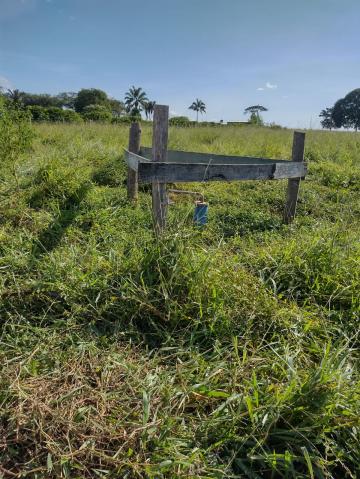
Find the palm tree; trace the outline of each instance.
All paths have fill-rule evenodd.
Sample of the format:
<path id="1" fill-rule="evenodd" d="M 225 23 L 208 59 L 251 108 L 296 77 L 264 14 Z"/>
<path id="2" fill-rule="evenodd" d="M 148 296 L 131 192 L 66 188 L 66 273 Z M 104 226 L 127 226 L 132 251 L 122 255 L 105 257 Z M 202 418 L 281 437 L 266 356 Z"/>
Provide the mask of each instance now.
<path id="1" fill-rule="evenodd" d="M 244 114 L 250 114 L 250 122 L 255 124 L 262 125 L 263 123 L 262 119 L 259 114 L 259 112 L 264 112 L 269 110 L 266 107 L 259 105 L 248 106 L 244 111 Z"/>
<path id="2" fill-rule="evenodd" d="M 196 120 L 198 123 L 198 116 L 199 112 L 202 114 L 206 112 L 206 106 L 205 104 L 202 100 L 198 99 L 197 99 L 190 105 L 189 109 L 196 111 Z"/>
<path id="3" fill-rule="evenodd" d="M 151 119 L 154 111 L 154 106 L 155 108 L 156 101 L 148 101 L 145 106 L 145 114 L 147 119 Z"/>
<path id="4" fill-rule="evenodd" d="M 23 92 L 17 89 L 12 90 L 8 88 L 6 96 L 16 105 L 20 105 L 22 103 L 23 97 Z"/>
<path id="5" fill-rule="evenodd" d="M 130 115 L 135 116 L 140 115 L 142 110 L 143 110 L 148 102 L 148 99 L 145 92 L 139 87 L 132 86 L 126 94 L 125 97 L 125 102 L 126 110 Z"/>

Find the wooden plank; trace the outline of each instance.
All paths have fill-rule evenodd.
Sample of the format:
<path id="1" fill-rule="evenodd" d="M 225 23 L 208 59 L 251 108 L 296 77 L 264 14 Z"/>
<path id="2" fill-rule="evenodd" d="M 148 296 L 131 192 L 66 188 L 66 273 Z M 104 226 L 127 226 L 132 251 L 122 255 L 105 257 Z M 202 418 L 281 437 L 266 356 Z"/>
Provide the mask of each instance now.
<path id="1" fill-rule="evenodd" d="M 306 175 L 299 174 L 296 178 L 289 179 L 287 188 L 286 201 L 284 212 L 284 222 L 287 224 L 291 223 L 294 220 L 296 212 L 296 208 L 301 177 Z M 293 140 L 292 155 L 292 163 L 297 164 L 304 165 L 304 157 L 305 137 L 305 133 L 301 132 L 294 132 Z"/>
<path id="2" fill-rule="evenodd" d="M 138 154 L 140 150 L 141 138 L 141 130 L 139 122 L 133 122 L 130 127 L 129 134 L 129 152 L 133 153 Z M 138 197 L 138 175 L 137 170 L 132 168 L 128 168 L 127 181 L 127 194 L 128 198 L 132 201 L 136 201 Z"/>
<path id="3" fill-rule="evenodd" d="M 138 171 L 139 165 L 140 162 L 151 163 L 150 160 L 147 159 L 141 156 L 134 153 L 127 151 L 129 150 L 124 149 L 125 159 L 127 166 L 135 171 Z"/>
<path id="4" fill-rule="evenodd" d="M 215 181 L 261 180 L 295 178 L 306 175 L 306 169 L 304 165 L 290 162 L 285 165 L 282 163 L 277 163 L 262 165 L 210 165 L 202 164 L 160 163 L 151 162 L 147 163 L 141 162 L 139 165 L 139 182 L 146 183 L 157 181 L 161 183 L 172 182 L 192 182 Z"/>
<path id="5" fill-rule="evenodd" d="M 305 177 L 307 173 L 307 165 L 304 163 L 297 163 L 289 161 L 285 163 L 275 163 L 276 167 L 274 173 L 274 179 L 283 179 L 292 178 Z"/>
<path id="6" fill-rule="evenodd" d="M 189 163 L 222 164 L 262 164 L 285 163 L 290 163 L 289 160 L 265 158 L 260 157 L 238 156 L 203 153 L 195 152 L 189 152 L 177 150 L 168 150 L 167 155 L 167 162 L 172 163 Z M 140 154 L 147 159 L 152 160 L 152 149 L 141 145 Z"/>
<path id="7" fill-rule="evenodd" d="M 307 168 L 305 163 L 301 164 L 287 161 L 282 163 L 272 163 L 275 167 L 273 175 L 269 179 L 277 179 L 296 178 L 300 175 L 305 176 L 307 172 Z M 133 170 L 138 171 L 139 165 L 141 163 L 151 164 L 151 161 L 141 156 L 125 150 L 125 157 L 127 165 Z M 240 165 L 221 165 L 222 166 L 234 166 L 234 170 L 238 170 L 235 175 L 241 179 L 255 179 L 247 176 L 248 169 L 244 170 L 245 167 L 256 167 L 257 165 Z M 197 165 L 203 165 L 205 170 L 213 171 L 215 166 L 216 167 L 220 165 L 213 165 L 199 164 Z M 173 164 L 165 163 L 171 167 L 170 170 L 172 170 Z M 195 165 L 190 163 L 189 167 L 191 168 Z M 240 169 L 243 169 L 241 172 Z"/>
<path id="8" fill-rule="evenodd" d="M 152 163 L 140 163 L 139 174 L 143 166 L 156 167 L 158 163 L 167 162 L 168 127 L 169 107 L 164 105 L 158 105 L 156 104 L 154 108 L 153 123 L 152 158 Z M 168 202 L 167 199 L 166 184 L 160 178 L 155 175 L 150 181 L 152 181 L 152 207 L 155 232 L 158 234 L 162 232 L 166 225 L 167 206 Z"/>

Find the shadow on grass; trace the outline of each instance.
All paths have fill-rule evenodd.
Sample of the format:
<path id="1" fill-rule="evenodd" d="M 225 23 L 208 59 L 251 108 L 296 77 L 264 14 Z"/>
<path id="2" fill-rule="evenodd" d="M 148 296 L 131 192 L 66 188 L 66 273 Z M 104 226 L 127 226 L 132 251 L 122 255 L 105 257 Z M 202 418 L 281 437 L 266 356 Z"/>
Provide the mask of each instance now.
<path id="1" fill-rule="evenodd" d="M 38 259 L 44 255 L 49 253 L 57 247 L 61 241 L 67 229 L 78 215 L 80 211 L 79 207 L 86 195 L 90 187 L 90 183 L 84 183 L 72 194 L 59 203 L 59 212 L 57 215 L 47 228 L 42 231 L 38 237 L 34 241 L 32 249 L 32 259 Z"/>
<path id="2" fill-rule="evenodd" d="M 65 319 L 71 307 L 58 291 L 51 289 L 40 289 L 36 288 L 24 288 L 20 293 L 17 289 L 6 291 L 1 297 L 0 313 L 7 314 L 14 313 L 39 319 L 39 324 L 47 325 L 52 322 Z M 76 191 L 59 203 L 59 211 L 54 219 L 39 235 L 33 242 L 32 249 L 28 265 L 30 269 L 34 266 L 34 262 L 52 251 L 59 245 L 67 230 L 80 212 L 80 205 L 92 184 L 84 182 Z M 51 315 L 51 322 L 47 319 Z"/>

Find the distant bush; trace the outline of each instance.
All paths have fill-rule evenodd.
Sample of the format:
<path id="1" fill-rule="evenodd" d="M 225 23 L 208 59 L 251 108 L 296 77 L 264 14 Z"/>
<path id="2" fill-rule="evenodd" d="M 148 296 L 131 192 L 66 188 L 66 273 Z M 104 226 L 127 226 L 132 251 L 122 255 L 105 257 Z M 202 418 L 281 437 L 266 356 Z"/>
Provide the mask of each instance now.
<path id="1" fill-rule="evenodd" d="M 30 113 L 32 121 L 39 122 L 44 122 L 49 121 L 49 116 L 46 108 L 36 105 L 32 105 L 34 106 L 29 106 L 27 109 Z"/>
<path id="2" fill-rule="evenodd" d="M 209 121 L 204 121 L 199 124 L 202 126 L 208 126 L 212 127 L 219 126 L 219 123 L 213 121 L 207 122 Z"/>
<path id="3" fill-rule="evenodd" d="M 49 121 L 54 122 L 64 122 L 64 118 L 63 111 L 61 108 L 57 107 L 49 107 L 48 109 L 47 107 L 48 118 L 49 116 Z"/>
<path id="4" fill-rule="evenodd" d="M 128 116 L 121 116 L 119 117 L 114 117 L 111 119 L 111 123 L 114 124 L 129 124 L 133 121 L 132 117 Z"/>
<path id="5" fill-rule="evenodd" d="M 62 115 L 65 122 L 74 123 L 82 122 L 83 120 L 80 114 L 70 109 L 66 109 L 68 110 L 62 110 Z"/>
<path id="6" fill-rule="evenodd" d="M 191 126 L 191 124 L 196 123 L 191 121 L 190 121 L 188 117 L 184 116 L 176 116 L 171 118 L 170 117 L 169 123 L 171 126 L 175 126 L 186 127 Z"/>
<path id="7" fill-rule="evenodd" d="M 282 129 L 285 127 L 282 127 L 282 126 L 275 123 L 276 122 L 272 122 L 267 125 L 267 126 L 272 129 Z"/>
<path id="8" fill-rule="evenodd" d="M 60 108 L 56 107 L 51 107 L 47 108 L 36 105 L 32 105 L 26 109 L 30 112 L 32 121 L 39 122 L 44 122 L 48 121 L 55 122 L 66 122 L 68 123 L 81 122 L 82 118 L 79 114 L 72 110 L 64 110 Z"/>
<path id="9" fill-rule="evenodd" d="M 102 105 L 89 105 L 84 108 L 82 114 L 83 119 L 89 121 L 110 122 L 112 119 L 112 115 L 108 108 L 106 106 Z"/>
<path id="10" fill-rule="evenodd" d="M 234 121 L 228 121 L 225 126 L 230 126 L 245 127 L 250 125 L 250 122 Z"/>

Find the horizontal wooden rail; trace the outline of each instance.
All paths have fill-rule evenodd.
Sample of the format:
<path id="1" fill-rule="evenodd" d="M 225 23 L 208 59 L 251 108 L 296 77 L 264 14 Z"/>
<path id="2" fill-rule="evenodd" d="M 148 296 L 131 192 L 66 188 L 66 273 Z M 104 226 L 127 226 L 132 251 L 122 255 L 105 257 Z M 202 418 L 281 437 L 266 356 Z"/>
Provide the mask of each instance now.
<path id="1" fill-rule="evenodd" d="M 223 164 L 271 164 L 276 163 L 289 163 L 288 160 L 257 157 L 243 156 L 224 155 L 205 153 L 181 151 L 182 150 L 167 150 L 167 163 L 187 163 L 191 164 L 196 163 L 203 163 L 210 164 L 208 163 Z M 139 154 L 146 159 L 152 160 L 152 148 L 141 146 Z"/>
<path id="2" fill-rule="evenodd" d="M 306 167 L 305 163 L 285 161 L 280 162 L 275 160 L 269 163 L 257 164 L 256 162 L 250 163 L 233 164 L 203 163 L 187 163 L 153 162 L 143 157 L 130 152 L 126 151 L 126 160 L 129 167 L 138 172 L 138 181 L 142 183 L 149 183 L 155 181 L 160 183 L 183 182 L 222 181 L 251 180 L 262 180 L 294 178 L 302 177 L 306 175 Z"/>

